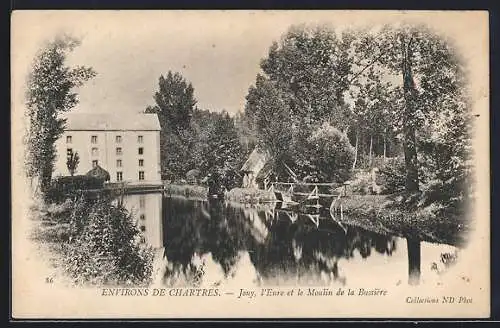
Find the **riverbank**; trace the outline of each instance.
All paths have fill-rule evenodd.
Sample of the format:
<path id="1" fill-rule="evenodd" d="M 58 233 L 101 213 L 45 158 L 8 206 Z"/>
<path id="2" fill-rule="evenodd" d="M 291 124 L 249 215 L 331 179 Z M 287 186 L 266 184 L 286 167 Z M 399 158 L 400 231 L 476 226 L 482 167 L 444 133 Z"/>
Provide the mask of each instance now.
<path id="1" fill-rule="evenodd" d="M 351 195 L 342 200 L 344 212 L 343 222 L 379 233 L 397 235 L 402 237 L 447 244 L 455 246 L 463 246 L 466 242 L 467 233 L 471 230 L 470 223 L 465 220 L 465 210 L 461 214 L 458 209 L 444 209 L 435 204 L 431 204 L 425 207 L 417 207 L 406 202 L 405 196 L 399 195 Z"/>
<path id="2" fill-rule="evenodd" d="M 390 195 L 367 195 L 351 194 L 341 200 L 343 211 L 343 222 L 349 225 L 355 226 L 383 234 L 388 234 L 432 242 L 447 244 L 455 246 L 461 246 L 465 244 L 467 235 L 471 229 L 470 224 L 465 218 L 467 213 L 465 209 L 445 207 L 436 203 L 431 203 L 424 207 L 416 205 L 420 199 L 421 194 L 409 195 L 399 193 Z M 238 203 L 269 203 L 275 201 L 274 194 L 264 190 L 236 188 L 226 194 L 226 200 Z"/>
<path id="3" fill-rule="evenodd" d="M 272 202 L 276 200 L 276 198 L 273 192 L 271 192 L 259 189 L 243 188 L 234 188 L 225 194 L 226 200 L 241 203 L 250 203 L 254 204 L 259 203 L 265 203 Z"/>
<path id="4" fill-rule="evenodd" d="M 164 183 L 164 191 L 166 195 L 171 196 L 181 196 L 192 199 L 203 199 L 203 200 L 207 199 L 208 187 L 198 185 L 180 184 L 176 184 Z"/>
<path id="5" fill-rule="evenodd" d="M 349 225 L 355 226 L 383 234 L 397 235 L 403 237 L 457 246 L 464 245 L 466 241 L 467 233 L 471 230 L 469 222 L 463 219 L 466 213 L 456 209 L 444 209 L 435 204 L 431 204 L 425 207 L 418 207 L 413 203 L 409 202 L 409 197 L 401 193 L 389 195 L 367 195 L 351 194 L 342 198 L 343 214 L 343 222 Z M 274 202 L 275 198 L 273 193 L 264 190 L 245 188 L 234 188 L 225 194 L 225 200 L 232 202 L 246 204 L 262 204 Z M 197 185 L 184 185 L 166 184 L 165 189 L 167 194 L 186 197 L 192 199 L 206 199 L 208 188 Z"/>

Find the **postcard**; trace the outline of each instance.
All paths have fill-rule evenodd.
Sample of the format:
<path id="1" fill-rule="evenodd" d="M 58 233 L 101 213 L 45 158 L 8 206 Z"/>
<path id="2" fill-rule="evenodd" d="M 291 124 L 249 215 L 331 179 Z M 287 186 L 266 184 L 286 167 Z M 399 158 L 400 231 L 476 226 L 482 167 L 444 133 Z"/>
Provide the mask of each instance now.
<path id="1" fill-rule="evenodd" d="M 101 11 L 83 10 L 37 11 L 13 11 L 11 59 L 12 107 L 12 248 L 11 297 L 13 319 L 31 319 L 330 318 L 484 318 L 490 315 L 489 24 L 487 11 L 254 10 L 250 11 L 213 10 Z"/>

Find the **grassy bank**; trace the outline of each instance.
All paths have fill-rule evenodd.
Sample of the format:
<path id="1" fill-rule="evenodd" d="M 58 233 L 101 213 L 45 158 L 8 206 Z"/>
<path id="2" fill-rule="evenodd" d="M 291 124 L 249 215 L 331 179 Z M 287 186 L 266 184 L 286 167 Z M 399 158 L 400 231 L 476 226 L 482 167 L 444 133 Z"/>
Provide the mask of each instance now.
<path id="1" fill-rule="evenodd" d="M 205 199 L 207 198 L 208 188 L 204 186 L 197 185 L 181 184 L 165 184 L 165 194 L 170 195 L 183 196 L 187 198 L 192 198 Z"/>
<path id="2" fill-rule="evenodd" d="M 274 201 L 275 199 L 274 193 L 263 190 L 258 189 L 242 188 L 233 188 L 225 195 L 226 199 L 230 201 L 242 203 L 254 203 L 254 204 L 258 203 Z"/>
<path id="3" fill-rule="evenodd" d="M 254 204 L 275 201 L 274 194 L 264 190 L 244 188 L 234 188 L 225 193 L 225 199 L 229 201 L 241 203 L 252 203 Z M 176 196 L 181 196 L 192 199 L 207 199 L 208 188 L 204 186 L 184 184 L 165 184 L 165 191 L 167 195 Z"/>
<path id="4" fill-rule="evenodd" d="M 348 224 L 361 227 L 369 230 L 385 234 L 391 234 L 409 238 L 414 238 L 426 241 L 444 243 L 459 246 L 465 244 L 467 233 L 470 229 L 469 223 L 464 220 L 465 214 L 452 211 L 449 209 L 444 209 L 434 204 L 424 207 L 417 207 L 410 203 L 406 203 L 405 196 L 399 194 L 383 196 L 379 195 L 351 195 L 343 199 L 343 204 L 344 214 L 343 221 Z"/>

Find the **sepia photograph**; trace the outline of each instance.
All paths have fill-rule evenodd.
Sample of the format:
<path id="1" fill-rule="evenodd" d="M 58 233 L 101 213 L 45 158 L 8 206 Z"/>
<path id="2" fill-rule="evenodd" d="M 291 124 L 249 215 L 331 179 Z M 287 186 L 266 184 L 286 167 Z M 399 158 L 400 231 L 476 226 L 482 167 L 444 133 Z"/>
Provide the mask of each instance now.
<path id="1" fill-rule="evenodd" d="M 22 10 L 11 15 L 12 155 L 12 317 L 16 319 L 247 318 L 484 318 L 490 315 L 489 38 L 487 11 L 302 11 L 160 10 L 154 11 Z"/>

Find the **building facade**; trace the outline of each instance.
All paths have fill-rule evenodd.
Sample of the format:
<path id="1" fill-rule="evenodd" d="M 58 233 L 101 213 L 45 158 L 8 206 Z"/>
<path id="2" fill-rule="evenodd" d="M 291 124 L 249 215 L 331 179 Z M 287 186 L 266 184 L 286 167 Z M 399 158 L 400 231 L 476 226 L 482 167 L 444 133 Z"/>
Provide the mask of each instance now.
<path id="1" fill-rule="evenodd" d="M 76 175 L 85 174 L 93 168 L 98 165 L 110 173 L 110 182 L 124 182 L 132 184 L 161 184 L 160 133 L 160 125 L 156 114 L 142 114 L 128 115 L 73 113 L 65 114 L 66 122 L 66 128 L 62 137 L 57 140 L 56 145 L 57 156 L 55 164 L 54 176 L 63 175 L 71 175 L 67 166 L 68 155 L 78 153 L 79 163 L 74 173 Z"/>

